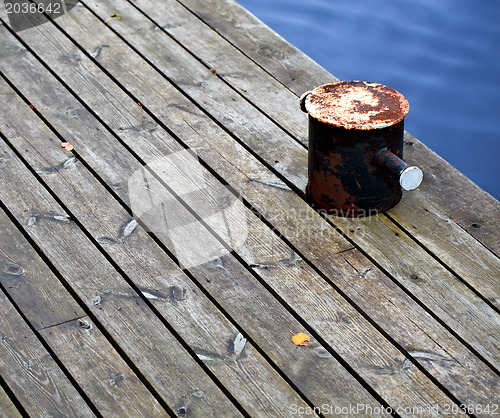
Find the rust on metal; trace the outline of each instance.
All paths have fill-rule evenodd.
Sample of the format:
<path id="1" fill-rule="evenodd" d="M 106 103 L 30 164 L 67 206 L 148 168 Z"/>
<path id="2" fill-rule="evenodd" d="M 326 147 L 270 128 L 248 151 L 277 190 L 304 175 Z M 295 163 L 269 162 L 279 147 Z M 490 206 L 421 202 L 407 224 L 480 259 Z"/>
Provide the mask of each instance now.
<path id="1" fill-rule="evenodd" d="M 393 125 L 404 119 L 409 110 L 409 104 L 406 98 L 396 90 L 381 84 L 362 81 L 340 81 L 333 83 L 319 86 L 304 97 L 301 102 L 306 111 L 314 118 L 321 122 L 331 125 L 348 129 L 364 130 L 385 128 Z"/>
<path id="2" fill-rule="evenodd" d="M 421 180 L 421 171 L 416 167 L 410 167 L 402 160 L 403 156 L 404 119 L 409 112 L 409 104 L 405 97 L 395 90 L 381 84 L 362 81 L 342 81 L 320 86 L 311 91 L 303 94 L 299 101 L 301 109 L 309 114 L 309 179 L 306 193 L 309 203 L 318 210 L 325 210 L 333 214 L 350 217 L 368 216 L 372 214 L 388 210 L 397 204 L 402 195 L 401 185 L 409 190 L 417 186 Z M 404 182 L 400 183 L 402 175 Z"/>

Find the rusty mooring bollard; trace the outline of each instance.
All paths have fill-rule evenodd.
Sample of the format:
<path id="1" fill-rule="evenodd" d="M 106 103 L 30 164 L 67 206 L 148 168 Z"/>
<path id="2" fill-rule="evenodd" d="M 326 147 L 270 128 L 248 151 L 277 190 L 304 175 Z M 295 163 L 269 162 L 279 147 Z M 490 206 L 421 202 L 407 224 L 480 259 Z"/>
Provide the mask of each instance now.
<path id="1" fill-rule="evenodd" d="M 317 209 L 322 209 L 339 216 L 356 217 L 366 216 L 390 209 L 398 203 L 402 195 L 402 189 L 413 190 L 419 186 L 424 175 L 418 167 L 410 166 L 402 160 L 404 128 L 404 119 L 408 113 L 409 105 L 405 97 L 394 89 L 380 84 L 361 81 L 341 81 L 324 85 L 304 94 L 300 99 L 300 108 L 309 114 L 309 179 L 307 189 L 307 200 Z"/>

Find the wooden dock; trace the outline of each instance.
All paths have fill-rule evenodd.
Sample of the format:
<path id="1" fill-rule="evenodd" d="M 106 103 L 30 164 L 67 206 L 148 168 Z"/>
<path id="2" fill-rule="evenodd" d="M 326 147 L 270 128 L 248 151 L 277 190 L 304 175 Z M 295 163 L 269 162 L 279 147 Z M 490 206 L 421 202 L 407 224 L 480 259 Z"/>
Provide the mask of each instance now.
<path id="1" fill-rule="evenodd" d="M 422 168 L 426 177 L 417 191 L 405 193 L 401 202 L 387 213 L 356 220 L 318 214 L 303 200 L 307 176 L 307 116 L 299 109 L 298 98 L 304 91 L 337 79 L 231 0 L 82 0 L 64 17 L 17 33 L 11 30 L 2 10 L 0 38 L 0 416 L 217 417 L 250 416 L 379 416 L 392 411 L 397 416 L 463 415 L 498 416 L 500 393 L 500 229 L 500 203 L 409 134 L 405 138 L 405 160 Z M 128 179 L 153 160 L 187 150 L 196 152 L 206 186 L 201 192 L 203 205 L 220 210 L 217 198 L 224 189 L 241 198 L 248 234 L 245 241 L 205 263 L 181 269 L 174 241 L 166 233 L 150 230 L 133 215 Z M 303 332 L 311 338 L 307 347 L 294 344 L 291 336 Z M 229 243 L 214 232 L 215 246 Z"/>

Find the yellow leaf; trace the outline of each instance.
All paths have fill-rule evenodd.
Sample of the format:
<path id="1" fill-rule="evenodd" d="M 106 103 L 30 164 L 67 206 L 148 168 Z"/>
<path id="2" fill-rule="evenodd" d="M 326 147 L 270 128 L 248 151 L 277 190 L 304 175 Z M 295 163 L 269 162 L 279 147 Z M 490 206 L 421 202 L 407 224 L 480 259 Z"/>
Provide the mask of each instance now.
<path id="1" fill-rule="evenodd" d="M 309 345 L 305 341 L 310 342 L 310 337 L 306 334 L 301 332 L 292 336 L 292 342 L 296 345 L 301 346 L 305 346 Z"/>

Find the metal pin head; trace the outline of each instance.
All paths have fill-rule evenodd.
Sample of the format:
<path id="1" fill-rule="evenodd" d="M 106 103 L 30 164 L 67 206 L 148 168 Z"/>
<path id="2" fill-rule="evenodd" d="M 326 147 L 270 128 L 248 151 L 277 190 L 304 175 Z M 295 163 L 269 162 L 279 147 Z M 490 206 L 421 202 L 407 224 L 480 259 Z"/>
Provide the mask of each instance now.
<path id="1" fill-rule="evenodd" d="M 399 182 L 401 186 L 404 190 L 413 190 L 417 188 L 421 183 L 423 179 L 423 173 L 421 169 L 415 166 L 410 166 L 402 171 L 400 174 Z"/>

